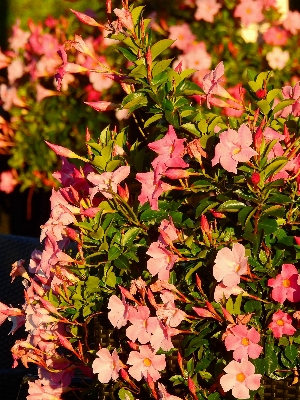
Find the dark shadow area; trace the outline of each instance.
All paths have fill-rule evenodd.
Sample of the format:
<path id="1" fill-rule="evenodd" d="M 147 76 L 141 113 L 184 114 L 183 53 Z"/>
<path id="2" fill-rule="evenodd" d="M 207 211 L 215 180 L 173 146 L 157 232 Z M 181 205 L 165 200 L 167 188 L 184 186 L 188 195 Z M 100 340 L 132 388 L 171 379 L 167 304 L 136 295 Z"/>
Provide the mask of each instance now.
<path id="1" fill-rule="evenodd" d="M 291 11 L 296 11 L 294 10 L 300 11 L 300 1 L 298 0 L 289 0 L 289 7 Z"/>
<path id="2" fill-rule="evenodd" d="M 0 3 L 0 28 L 1 26 L 0 33 L 0 46 L 2 50 L 5 50 L 7 47 L 7 32 L 8 26 L 7 28 L 8 8 L 8 0 L 1 0 Z"/>

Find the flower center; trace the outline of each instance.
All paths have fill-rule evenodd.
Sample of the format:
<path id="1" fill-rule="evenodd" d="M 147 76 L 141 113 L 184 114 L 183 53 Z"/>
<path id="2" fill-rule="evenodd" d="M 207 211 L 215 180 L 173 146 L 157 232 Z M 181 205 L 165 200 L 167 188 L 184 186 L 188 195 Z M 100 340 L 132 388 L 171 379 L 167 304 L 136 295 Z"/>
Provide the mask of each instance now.
<path id="1" fill-rule="evenodd" d="M 276 321 L 276 322 L 278 326 L 283 326 L 284 325 L 284 321 L 280 319 Z"/>
<path id="2" fill-rule="evenodd" d="M 252 9 L 251 8 L 247 8 L 245 11 L 246 14 L 251 14 L 252 13 Z"/>
<path id="3" fill-rule="evenodd" d="M 236 148 L 232 151 L 232 155 L 238 154 L 241 150 L 241 149 L 242 148 L 238 147 Z"/>
<path id="4" fill-rule="evenodd" d="M 145 358 L 143 361 L 143 362 L 146 367 L 150 367 L 152 363 L 150 359 L 149 358 Z"/>
<path id="5" fill-rule="evenodd" d="M 285 279 L 285 281 L 284 279 L 282 283 L 283 287 L 287 288 L 290 287 L 290 280 L 289 279 Z"/>
<path id="6" fill-rule="evenodd" d="M 241 268 L 240 264 L 239 263 L 236 267 L 235 271 L 238 272 Z"/>
<path id="7" fill-rule="evenodd" d="M 244 337 L 241 342 L 243 346 L 248 346 L 249 344 L 249 339 L 245 337 Z"/>
<path id="8" fill-rule="evenodd" d="M 236 380 L 239 382 L 243 382 L 245 379 L 246 378 L 244 374 L 242 373 L 238 373 L 236 376 Z"/>

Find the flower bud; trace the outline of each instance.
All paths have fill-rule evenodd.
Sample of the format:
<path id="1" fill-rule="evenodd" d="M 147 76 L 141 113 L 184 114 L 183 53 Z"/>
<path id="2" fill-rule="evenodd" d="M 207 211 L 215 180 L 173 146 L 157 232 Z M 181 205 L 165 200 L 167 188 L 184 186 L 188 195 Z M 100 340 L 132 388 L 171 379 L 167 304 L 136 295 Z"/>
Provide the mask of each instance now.
<path id="1" fill-rule="evenodd" d="M 260 89 L 255 92 L 257 93 L 255 93 L 258 98 L 261 99 L 265 98 L 267 94 L 267 90 L 265 89 Z"/>
<path id="2" fill-rule="evenodd" d="M 251 177 L 251 181 L 254 186 L 257 186 L 259 184 L 260 180 L 260 174 L 258 172 L 254 172 Z"/>

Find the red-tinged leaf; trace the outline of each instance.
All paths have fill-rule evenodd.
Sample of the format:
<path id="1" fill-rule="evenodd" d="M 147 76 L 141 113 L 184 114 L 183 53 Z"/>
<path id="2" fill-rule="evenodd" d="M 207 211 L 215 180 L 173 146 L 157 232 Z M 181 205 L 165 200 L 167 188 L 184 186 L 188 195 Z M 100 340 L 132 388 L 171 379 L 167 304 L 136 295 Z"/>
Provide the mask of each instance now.
<path id="1" fill-rule="evenodd" d="M 70 8 L 70 11 L 74 13 L 75 15 L 79 20 L 80 21 L 90 26 L 95 26 L 102 27 L 96 20 L 83 13 L 76 11 Z"/>

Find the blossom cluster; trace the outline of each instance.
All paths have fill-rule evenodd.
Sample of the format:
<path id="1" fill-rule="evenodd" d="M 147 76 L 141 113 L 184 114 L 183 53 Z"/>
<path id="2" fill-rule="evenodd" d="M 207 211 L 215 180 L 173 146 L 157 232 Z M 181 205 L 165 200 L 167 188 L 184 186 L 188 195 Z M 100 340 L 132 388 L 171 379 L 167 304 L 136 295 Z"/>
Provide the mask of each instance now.
<path id="1" fill-rule="evenodd" d="M 47 145 L 61 160 L 61 168 L 52 175 L 60 186 L 52 189 L 50 218 L 41 228 L 42 250 L 34 250 L 28 266 L 22 259 L 12 265 L 12 280 L 22 275 L 26 300 L 21 308 L 0 304 L 0 325 L 8 319 L 12 321 L 12 334 L 24 324 L 27 337 L 16 342 L 12 349 L 13 365 L 37 363 L 39 378 L 29 384 L 28 400 L 34 400 L 37 396 L 59 400 L 70 393 L 97 398 L 103 384 L 121 399 L 218 400 L 225 398 L 248 399 L 260 390 L 263 376 L 279 379 L 292 375 L 297 368 L 299 347 L 299 312 L 296 307 L 300 299 L 299 261 L 300 257 L 299 206 L 300 181 L 298 92 L 300 83 L 277 88 L 272 85 L 271 72 L 257 73 L 248 69 L 249 80 L 239 91 L 239 100 L 224 88 L 225 68 L 222 61 L 200 78 L 200 86 L 187 79 L 196 71 L 184 68 L 183 63 L 173 66 L 173 59 L 156 60 L 158 56 L 175 43 L 166 38 L 152 44 L 149 23 L 142 17 L 143 7 L 133 7 L 124 2 L 122 8 L 113 10 L 107 0 L 109 37 L 127 46 L 123 53 L 131 62 L 126 73 L 111 70 L 110 77 L 126 91 L 121 103 L 90 99 L 85 106 L 97 116 L 104 111 L 118 108 L 134 115 L 139 128 L 138 133 L 126 127 L 122 129 L 106 127 L 94 141 L 91 129 L 86 130 L 87 157 L 68 147 L 47 141 Z M 77 36 L 75 41 L 60 48 L 61 61 L 56 76 L 59 85 L 63 87 L 69 68 L 86 69 L 89 76 L 98 67 L 105 76 L 108 70 L 100 59 L 89 65 L 85 59 L 92 54 L 87 41 Z M 90 26 L 99 26 L 91 16 L 75 12 L 77 19 Z M 99 325 L 110 334 L 109 344 L 95 336 Z M 239 112 L 239 116 L 224 119 L 220 114 L 225 107 Z M 256 0 L 256 4 L 263 4 L 262 11 L 273 7 L 273 2 Z M 221 10 L 217 1 L 210 1 L 213 16 Z M 69 57 L 74 48 L 80 52 L 76 64 Z M 191 102 L 192 95 L 201 99 L 201 110 Z M 203 2 L 196 2 L 199 20 Z"/>

